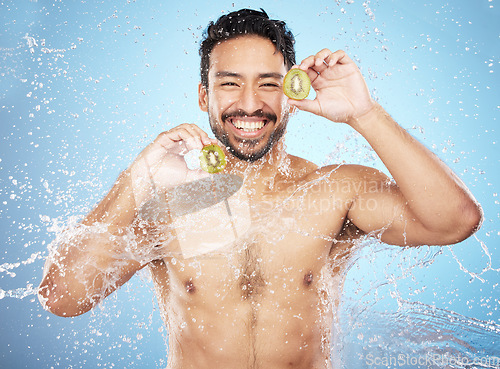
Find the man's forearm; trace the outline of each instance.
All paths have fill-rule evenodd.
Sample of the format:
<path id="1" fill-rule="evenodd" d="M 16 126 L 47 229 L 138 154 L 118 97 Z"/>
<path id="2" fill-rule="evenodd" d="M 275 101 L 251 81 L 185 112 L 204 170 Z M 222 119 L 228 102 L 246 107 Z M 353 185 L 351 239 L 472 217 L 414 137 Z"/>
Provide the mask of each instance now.
<path id="1" fill-rule="evenodd" d="M 75 229 L 67 229 L 54 244 L 57 248 L 48 258 L 44 277 L 39 289 L 40 299 L 47 309 L 58 315 L 65 316 L 73 316 L 81 314 L 89 310 L 101 300 L 130 278 L 136 271 L 142 267 L 141 263 L 133 258 L 128 247 L 131 242 L 131 224 L 135 217 L 135 206 L 128 173 L 124 171 L 107 195 Z"/>
<path id="2" fill-rule="evenodd" d="M 464 222 L 480 222 L 482 214 L 479 206 L 461 180 L 434 154 L 415 139 L 393 120 L 390 116 L 380 105 L 376 104 L 372 110 L 348 123 L 366 139 L 384 163 L 391 174 L 415 217 L 429 230 L 441 231 L 456 227 Z"/>

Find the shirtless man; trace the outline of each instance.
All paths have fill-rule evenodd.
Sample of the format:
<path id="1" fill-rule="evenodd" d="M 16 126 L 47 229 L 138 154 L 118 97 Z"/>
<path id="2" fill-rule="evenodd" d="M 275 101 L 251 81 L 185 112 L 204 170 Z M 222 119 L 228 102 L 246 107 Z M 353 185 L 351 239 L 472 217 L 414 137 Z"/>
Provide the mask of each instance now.
<path id="1" fill-rule="evenodd" d="M 324 49 L 302 61 L 297 67 L 307 72 L 316 93 L 315 100 L 291 101 L 282 92 L 283 75 L 295 64 L 293 37 L 282 22 L 270 20 L 264 12 L 242 10 L 224 16 L 210 25 L 200 49 L 202 57 L 199 105 L 207 113 L 216 139 L 212 139 L 195 124 L 182 124 L 158 136 L 119 177 L 109 193 L 83 220 L 78 231 L 58 242 L 58 249 L 48 260 L 38 295 L 46 309 L 60 316 L 76 316 L 87 312 L 146 265 L 150 268 L 165 323 L 169 330 L 169 368 L 331 368 L 330 344 L 334 305 L 329 289 L 338 277 L 350 251 L 350 243 L 341 241 L 360 234 L 375 235 L 388 244 L 406 246 L 451 244 L 464 240 L 478 228 L 482 219 L 482 210 L 465 186 L 447 166 L 397 124 L 371 97 L 361 73 L 345 52 Z M 224 149 L 228 163 L 223 173 L 238 175 L 244 180 L 241 190 L 247 198 L 251 227 L 222 252 L 211 252 L 185 258 L 174 251 L 180 248 L 175 231 L 157 223 L 138 220 L 141 206 L 149 199 L 144 178 L 149 177 L 158 193 L 200 177 L 200 171 L 188 169 L 182 156 L 187 150 L 200 149 L 209 143 L 218 143 Z M 330 119 L 333 130 L 338 122 L 350 125 L 366 139 L 387 167 L 394 180 L 374 169 L 356 165 L 332 165 L 321 167 L 285 152 L 283 137 L 289 117 L 296 108 Z M 202 225 L 215 220 L 200 219 Z"/>

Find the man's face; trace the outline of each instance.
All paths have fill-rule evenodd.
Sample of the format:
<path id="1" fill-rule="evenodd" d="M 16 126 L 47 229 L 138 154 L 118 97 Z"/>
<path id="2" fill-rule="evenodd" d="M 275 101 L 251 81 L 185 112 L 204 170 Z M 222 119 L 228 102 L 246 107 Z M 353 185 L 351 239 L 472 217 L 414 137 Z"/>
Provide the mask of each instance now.
<path id="1" fill-rule="evenodd" d="M 275 51 L 274 45 L 267 39 L 253 35 L 248 35 L 228 40 L 216 45 L 212 51 L 208 76 L 209 86 L 208 92 L 200 83 L 199 92 L 199 101 L 201 109 L 208 112 L 211 127 L 217 139 L 223 143 L 237 158 L 248 161 L 254 161 L 264 156 L 281 137 L 284 133 L 289 116 L 289 107 L 286 102 L 286 98 L 282 91 L 283 78 L 287 71 L 282 54 Z"/>

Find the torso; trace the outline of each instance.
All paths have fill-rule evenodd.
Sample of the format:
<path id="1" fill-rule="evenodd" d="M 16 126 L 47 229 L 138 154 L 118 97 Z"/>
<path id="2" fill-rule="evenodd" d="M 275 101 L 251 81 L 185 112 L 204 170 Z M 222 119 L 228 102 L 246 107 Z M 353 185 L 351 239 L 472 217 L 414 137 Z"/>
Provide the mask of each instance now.
<path id="1" fill-rule="evenodd" d="M 332 206 L 330 195 L 325 190 L 316 169 L 309 163 L 295 159 L 291 163 L 303 172 L 299 177 L 284 176 L 268 185 L 254 187 L 246 183 L 251 215 L 251 226 L 247 232 L 223 252 L 214 252 L 188 258 L 172 254 L 150 264 L 164 318 L 169 330 L 169 368 L 330 368 L 330 340 L 334 306 L 339 288 L 341 263 L 332 268 L 332 261 L 343 257 L 350 245 L 336 240 L 343 226 L 347 209 L 343 206 Z M 340 193 L 335 200 L 343 200 Z M 301 173 L 298 169 L 290 173 Z"/>

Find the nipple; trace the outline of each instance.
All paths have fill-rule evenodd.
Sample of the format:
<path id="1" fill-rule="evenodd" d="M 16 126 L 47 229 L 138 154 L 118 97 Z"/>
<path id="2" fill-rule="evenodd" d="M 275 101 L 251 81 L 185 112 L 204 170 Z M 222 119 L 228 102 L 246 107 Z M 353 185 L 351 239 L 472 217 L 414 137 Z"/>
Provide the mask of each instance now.
<path id="1" fill-rule="evenodd" d="M 307 273 L 304 277 L 304 279 L 303 281 L 304 285 L 309 286 L 313 281 L 313 276 L 312 272 Z"/>
<path id="2" fill-rule="evenodd" d="M 194 285 L 191 280 L 190 280 L 185 283 L 186 292 L 187 291 L 189 293 L 194 293 L 196 289 Z"/>

